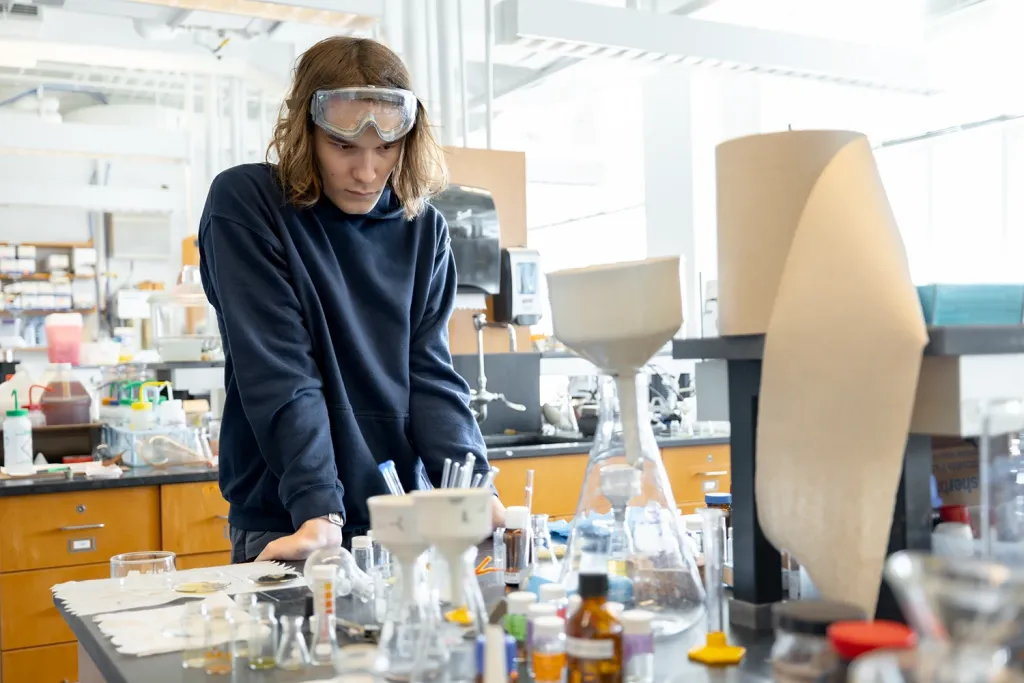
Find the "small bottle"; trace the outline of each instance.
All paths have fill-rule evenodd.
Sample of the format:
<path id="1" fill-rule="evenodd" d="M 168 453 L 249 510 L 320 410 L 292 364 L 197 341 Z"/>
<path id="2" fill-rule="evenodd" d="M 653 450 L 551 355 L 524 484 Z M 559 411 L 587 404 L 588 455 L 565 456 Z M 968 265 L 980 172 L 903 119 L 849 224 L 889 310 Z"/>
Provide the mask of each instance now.
<path id="1" fill-rule="evenodd" d="M 552 582 L 541 585 L 538 590 L 539 596 L 539 602 L 551 604 L 555 606 L 557 616 L 561 617 L 563 620 L 567 618 L 568 601 L 565 588 L 561 583 Z"/>
<path id="2" fill-rule="evenodd" d="M 541 616 L 536 618 L 534 625 L 534 643 L 530 658 L 530 671 L 534 683 L 561 683 L 566 665 L 566 641 L 564 633 L 565 622 L 562 618 L 555 616 Z"/>
<path id="3" fill-rule="evenodd" d="M 529 542 L 530 536 L 528 529 L 530 522 L 530 514 L 528 508 L 521 506 L 511 506 L 506 509 L 505 528 L 503 539 L 505 551 L 505 570 L 504 579 L 506 585 L 517 587 L 528 577 L 530 546 Z"/>
<path id="4" fill-rule="evenodd" d="M 606 607 L 609 582 L 607 574 L 579 574 L 578 591 L 582 601 L 579 608 L 566 624 L 567 683 L 622 683 L 622 628 L 617 619 Z"/>
<path id="5" fill-rule="evenodd" d="M 648 612 L 640 610 L 630 610 L 622 613 L 620 620 L 622 627 L 624 683 L 654 683 L 654 642 L 652 626 L 652 615 Z"/>
<path id="6" fill-rule="evenodd" d="M 310 652 L 312 663 L 318 666 L 332 666 L 338 646 L 335 624 L 335 582 L 337 575 L 337 567 L 333 565 L 317 565 L 312 568 L 313 582 L 314 614 L 315 622 L 313 628 Z"/>
<path id="7" fill-rule="evenodd" d="M 373 541 L 371 537 L 367 536 L 355 536 L 351 540 L 352 555 L 356 565 L 364 573 L 369 574 L 374 566 L 374 556 Z"/>
<path id="8" fill-rule="evenodd" d="M 205 611 L 204 616 L 204 668 L 207 676 L 231 675 L 234 667 L 236 637 L 235 633 L 236 625 L 232 615 L 225 607 L 217 607 Z"/>
<path id="9" fill-rule="evenodd" d="M 546 616 L 556 616 L 556 607 L 550 603 L 538 602 L 528 606 L 527 619 L 526 658 L 527 665 L 532 661 L 532 654 L 535 635 L 534 627 L 537 619 Z"/>
<path id="10" fill-rule="evenodd" d="M 267 603 L 257 603 L 250 611 L 254 618 L 249 628 L 249 635 L 247 644 L 248 658 L 248 665 L 251 670 L 268 670 L 276 667 L 276 652 L 278 645 L 278 623 L 275 618 L 275 609 L 273 604 Z"/>
<path id="11" fill-rule="evenodd" d="M 536 602 L 536 597 L 533 593 L 525 592 L 513 592 L 506 596 L 507 610 L 503 620 L 504 631 L 515 639 L 517 651 L 516 657 L 518 661 L 525 661 L 526 653 L 528 618 L 529 607 Z"/>
<path id="12" fill-rule="evenodd" d="M 3 422 L 4 469 L 10 476 L 24 476 L 34 474 L 35 470 L 34 466 L 32 424 L 27 411 L 19 406 L 17 390 L 11 392 L 13 400 L 13 409 L 6 411 L 6 416 Z"/>

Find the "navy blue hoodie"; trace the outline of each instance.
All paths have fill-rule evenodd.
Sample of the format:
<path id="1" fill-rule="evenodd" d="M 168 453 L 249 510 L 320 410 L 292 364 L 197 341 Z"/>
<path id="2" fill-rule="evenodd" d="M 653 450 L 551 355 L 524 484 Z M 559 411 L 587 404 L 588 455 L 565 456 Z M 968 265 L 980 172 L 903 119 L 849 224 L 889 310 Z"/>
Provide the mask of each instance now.
<path id="1" fill-rule="evenodd" d="M 456 275 L 446 220 L 431 206 L 413 220 L 406 220 L 396 197 L 387 189 L 368 215 L 346 215 L 324 196 L 312 209 L 297 209 L 286 202 L 272 165 L 250 163 L 224 171 L 212 182 L 199 233 L 202 281 L 208 298 L 217 311 L 224 345 L 226 395 L 220 440 L 220 489 L 230 505 L 229 524 L 250 531 L 293 531 L 306 520 L 333 512 L 344 512 L 347 532 L 368 526 L 367 497 L 388 492 L 376 465 L 392 459 L 406 491 L 416 488 L 417 459 L 421 461 L 433 485 L 439 486 L 444 458 L 460 459 L 472 451 L 478 472 L 488 469 L 483 439 L 468 405 L 469 385 L 453 370 L 446 331 L 456 295 Z"/>

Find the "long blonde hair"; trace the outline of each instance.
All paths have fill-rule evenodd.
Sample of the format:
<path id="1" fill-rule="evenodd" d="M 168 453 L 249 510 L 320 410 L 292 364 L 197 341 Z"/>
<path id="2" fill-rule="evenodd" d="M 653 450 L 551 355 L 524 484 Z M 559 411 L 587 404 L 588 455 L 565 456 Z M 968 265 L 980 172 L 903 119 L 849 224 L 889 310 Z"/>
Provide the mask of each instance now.
<path id="1" fill-rule="evenodd" d="M 370 39 L 342 36 L 321 40 L 303 54 L 296 67 L 291 90 L 282 107 L 267 153 L 268 162 L 276 154 L 278 175 L 289 203 L 303 208 L 312 206 L 319 200 L 323 187 L 315 156 L 314 127 L 310 113 L 311 99 L 316 90 L 366 86 L 389 87 L 411 90 L 411 76 L 400 58 L 385 45 Z M 447 171 L 442 150 L 433 135 L 425 107 L 418 99 L 415 127 L 403 138 L 399 160 L 388 182 L 402 205 L 407 219 L 421 214 L 427 200 L 447 186 Z"/>

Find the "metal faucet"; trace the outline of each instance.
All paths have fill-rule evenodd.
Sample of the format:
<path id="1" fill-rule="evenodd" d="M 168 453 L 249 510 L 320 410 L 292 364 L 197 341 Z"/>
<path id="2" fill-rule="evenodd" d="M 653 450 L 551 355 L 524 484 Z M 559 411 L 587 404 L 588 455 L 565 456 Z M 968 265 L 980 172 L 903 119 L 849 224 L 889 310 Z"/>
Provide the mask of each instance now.
<path id="1" fill-rule="evenodd" d="M 483 313 L 478 313 L 473 316 L 473 322 L 477 337 L 478 383 L 478 389 L 471 390 L 470 407 L 477 422 L 482 422 L 488 418 L 488 404 L 498 400 L 513 411 L 524 412 L 527 406 L 509 401 L 502 393 L 493 393 L 487 390 L 487 379 L 485 369 L 484 336 L 483 330 L 488 327 L 507 327 L 509 333 L 510 351 L 516 351 L 516 341 L 515 330 L 512 325 L 489 323 Z"/>

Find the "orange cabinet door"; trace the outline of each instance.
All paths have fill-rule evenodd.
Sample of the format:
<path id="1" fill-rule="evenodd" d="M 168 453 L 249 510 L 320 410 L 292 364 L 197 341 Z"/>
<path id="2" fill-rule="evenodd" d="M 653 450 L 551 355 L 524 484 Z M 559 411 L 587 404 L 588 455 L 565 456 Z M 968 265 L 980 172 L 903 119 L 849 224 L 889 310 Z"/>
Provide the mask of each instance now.
<path id="1" fill-rule="evenodd" d="M 0 527 L 9 530 L 0 535 L 0 571 L 7 572 L 107 562 L 111 556 L 119 553 L 160 549 L 160 524 L 159 493 L 156 487 L 124 487 L 111 489 L 8 497 L 0 498 Z"/>
<path id="2" fill-rule="evenodd" d="M 5 651 L 15 649 L 75 641 L 75 637 L 54 604 L 51 589 L 53 585 L 69 581 L 83 581 L 110 577 L 109 563 L 11 573 L 0 575 L 0 648 Z"/>
<path id="3" fill-rule="evenodd" d="M 662 449 L 662 457 L 677 505 L 682 501 L 702 501 L 707 492 L 729 492 L 731 484 L 730 473 L 730 450 L 728 445 L 714 445 L 712 446 L 697 446 L 675 447 Z"/>
<path id="4" fill-rule="evenodd" d="M 217 481 L 165 485 L 161 487 L 161 514 L 163 549 L 172 551 L 180 555 L 230 551 L 230 542 L 227 518 L 229 506 L 222 496 Z"/>
<path id="5" fill-rule="evenodd" d="M 176 569 L 181 570 L 224 566 L 230 564 L 230 551 L 221 552 L 206 553 L 191 555 L 180 555 L 176 557 Z"/>
<path id="6" fill-rule="evenodd" d="M 4 683 L 72 683 L 78 680 L 78 643 L 61 644 L 4 652 L 0 658 L 0 674 Z"/>
<path id="7" fill-rule="evenodd" d="M 582 487 L 588 459 L 588 454 L 502 459 L 496 458 L 490 463 L 501 470 L 495 480 L 495 484 L 504 505 L 523 505 L 527 470 L 535 470 L 532 510 L 536 514 L 547 514 L 552 517 L 574 516 Z"/>

